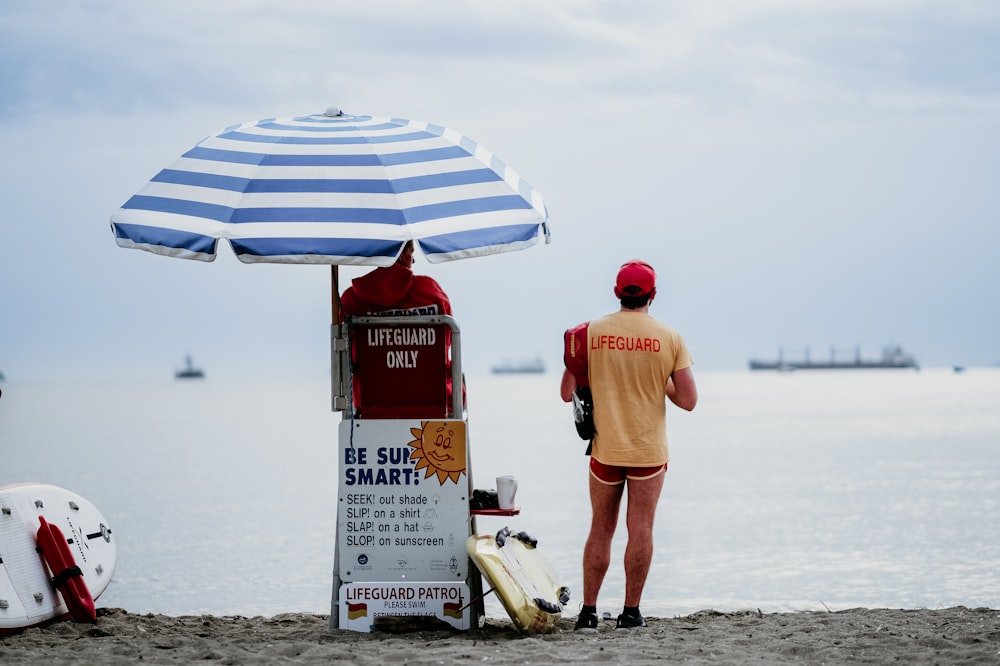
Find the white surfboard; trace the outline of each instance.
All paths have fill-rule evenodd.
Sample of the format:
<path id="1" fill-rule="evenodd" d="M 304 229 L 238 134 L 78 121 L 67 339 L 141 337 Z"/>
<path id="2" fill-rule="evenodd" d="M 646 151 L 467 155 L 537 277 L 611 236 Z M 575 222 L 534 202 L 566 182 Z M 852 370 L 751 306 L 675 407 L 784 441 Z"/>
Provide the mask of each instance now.
<path id="1" fill-rule="evenodd" d="M 493 536 L 471 536 L 467 541 L 467 550 L 474 563 L 493 588 L 517 628 L 524 633 L 529 635 L 551 631 L 561 617 L 562 609 L 569 599 L 569 589 L 561 585 L 558 578 L 548 561 L 537 549 L 537 542 L 523 532 L 515 535 L 505 528 Z"/>
<path id="2" fill-rule="evenodd" d="M 108 587 L 116 566 L 116 543 L 108 522 L 92 503 L 72 492 L 56 486 L 40 483 L 25 483 L 0 486 L 0 634 L 9 633 L 67 615 L 80 605 L 78 599 L 70 599 L 69 607 L 64 596 L 79 596 L 75 593 L 84 590 L 94 600 Z M 57 546 L 63 555 L 61 571 L 52 571 L 52 556 L 44 557 L 39 544 L 39 529 L 44 525 L 60 538 L 54 545 L 50 535 L 47 543 Z"/>

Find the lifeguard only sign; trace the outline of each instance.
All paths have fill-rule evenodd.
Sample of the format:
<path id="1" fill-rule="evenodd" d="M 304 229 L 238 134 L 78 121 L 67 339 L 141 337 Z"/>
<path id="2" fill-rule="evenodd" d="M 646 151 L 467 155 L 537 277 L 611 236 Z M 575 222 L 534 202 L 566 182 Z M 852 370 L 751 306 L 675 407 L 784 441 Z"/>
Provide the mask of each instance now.
<path id="1" fill-rule="evenodd" d="M 450 363 L 448 352 L 451 330 L 446 324 L 424 324 L 390 325 L 364 324 L 352 336 L 353 381 L 356 385 L 354 408 L 361 418 L 443 418 L 448 416 L 449 403 Z"/>
<path id="2" fill-rule="evenodd" d="M 383 348 L 385 352 L 385 362 L 386 368 L 417 368 L 420 349 L 435 346 L 437 342 L 438 332 L 433 326 L 395 327 L 385 327 L 369 326 L 365 332 L 365 341 L 368 348 Z"/>

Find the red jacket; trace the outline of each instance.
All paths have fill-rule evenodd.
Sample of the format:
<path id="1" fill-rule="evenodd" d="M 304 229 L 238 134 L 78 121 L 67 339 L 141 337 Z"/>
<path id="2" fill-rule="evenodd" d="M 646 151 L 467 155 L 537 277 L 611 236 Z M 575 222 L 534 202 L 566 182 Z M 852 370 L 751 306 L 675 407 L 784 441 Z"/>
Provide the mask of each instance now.
<path id="1" fill-rule="evenodd" d="M 396 263 L 386 267 L 381 267 L 353 280 L 351 285 L 341 297 L 340 323 L 349 316 L 362 315 L 452 314 L 450 302 L 440 285 L 430 276 L 415 275 L 409 267 Z"/>

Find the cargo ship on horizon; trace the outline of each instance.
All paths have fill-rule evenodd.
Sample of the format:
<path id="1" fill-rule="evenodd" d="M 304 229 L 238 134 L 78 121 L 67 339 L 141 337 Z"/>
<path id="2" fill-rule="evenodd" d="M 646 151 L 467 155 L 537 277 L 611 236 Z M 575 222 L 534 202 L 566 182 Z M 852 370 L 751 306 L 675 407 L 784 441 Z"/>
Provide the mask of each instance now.
<path id="1" fill-rule="evenodd" d="M 798 360 L 788 360 L 784 358 L 783 350 L 779 348 L 777 360 L 766 360 L 750 359 L 749 364 L 750 370 L 777 370 L 781 371 L 802 370 L 859 369 L 919 369 L 919 365 L 912 355 L 905 353 L 899 345 L 884 346 L 881 359 L 869 360 L 862 359 L 859 347 L 855 349 L 853 357 L 849 359 L 837 359 L 836 351 L 832 348 L 829 360 L 815 361 L 811 359 L 808 346 L 805 350 L 803 358 Z"/>
<path id="2" fill-rule="evenodd" d="M 492 374 L 540 374 L 545 372 L 545 366 L 542 358 L 537 358 L 515 361 L 506 361 L 491 368 Z"/>

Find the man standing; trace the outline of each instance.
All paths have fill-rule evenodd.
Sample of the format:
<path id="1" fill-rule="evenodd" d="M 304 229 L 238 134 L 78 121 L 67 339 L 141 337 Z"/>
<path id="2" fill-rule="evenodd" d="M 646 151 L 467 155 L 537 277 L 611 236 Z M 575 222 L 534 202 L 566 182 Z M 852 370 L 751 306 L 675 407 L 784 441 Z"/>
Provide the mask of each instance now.
<path id="1" fill-rule="evenodd" d="M 628 489 L 626 516 L 628 537 L 624 558 L 626 583 L 624 609 L 617 619 L 617 628 L 646 627 L 639 605 L 652 558 L 654 516 L 669 458 L 665 416 L 665 397 L 683 410 L 693 410 L 697 402 L 697 390 L 691 369 L 692 359 L 679 332 L 649 316 L 649 307 L 656 295 L 655 271 L 648 263 L 634 259 L 620 266 L 614 292 L 621 302 L 619 311 L 566 331 L 565 369 L 561 384 L 561 398 L 568 403 L 577 388 L 589 385 L 593 400 L 595 434 L 592 442 L 589 484 L 593 518 L 583 557 L 584 599 L 575 630 L 595 631 L 598 624 L 596 606 L 601 585 L 610 564 L 611 547 L 623 494 Z"/>

